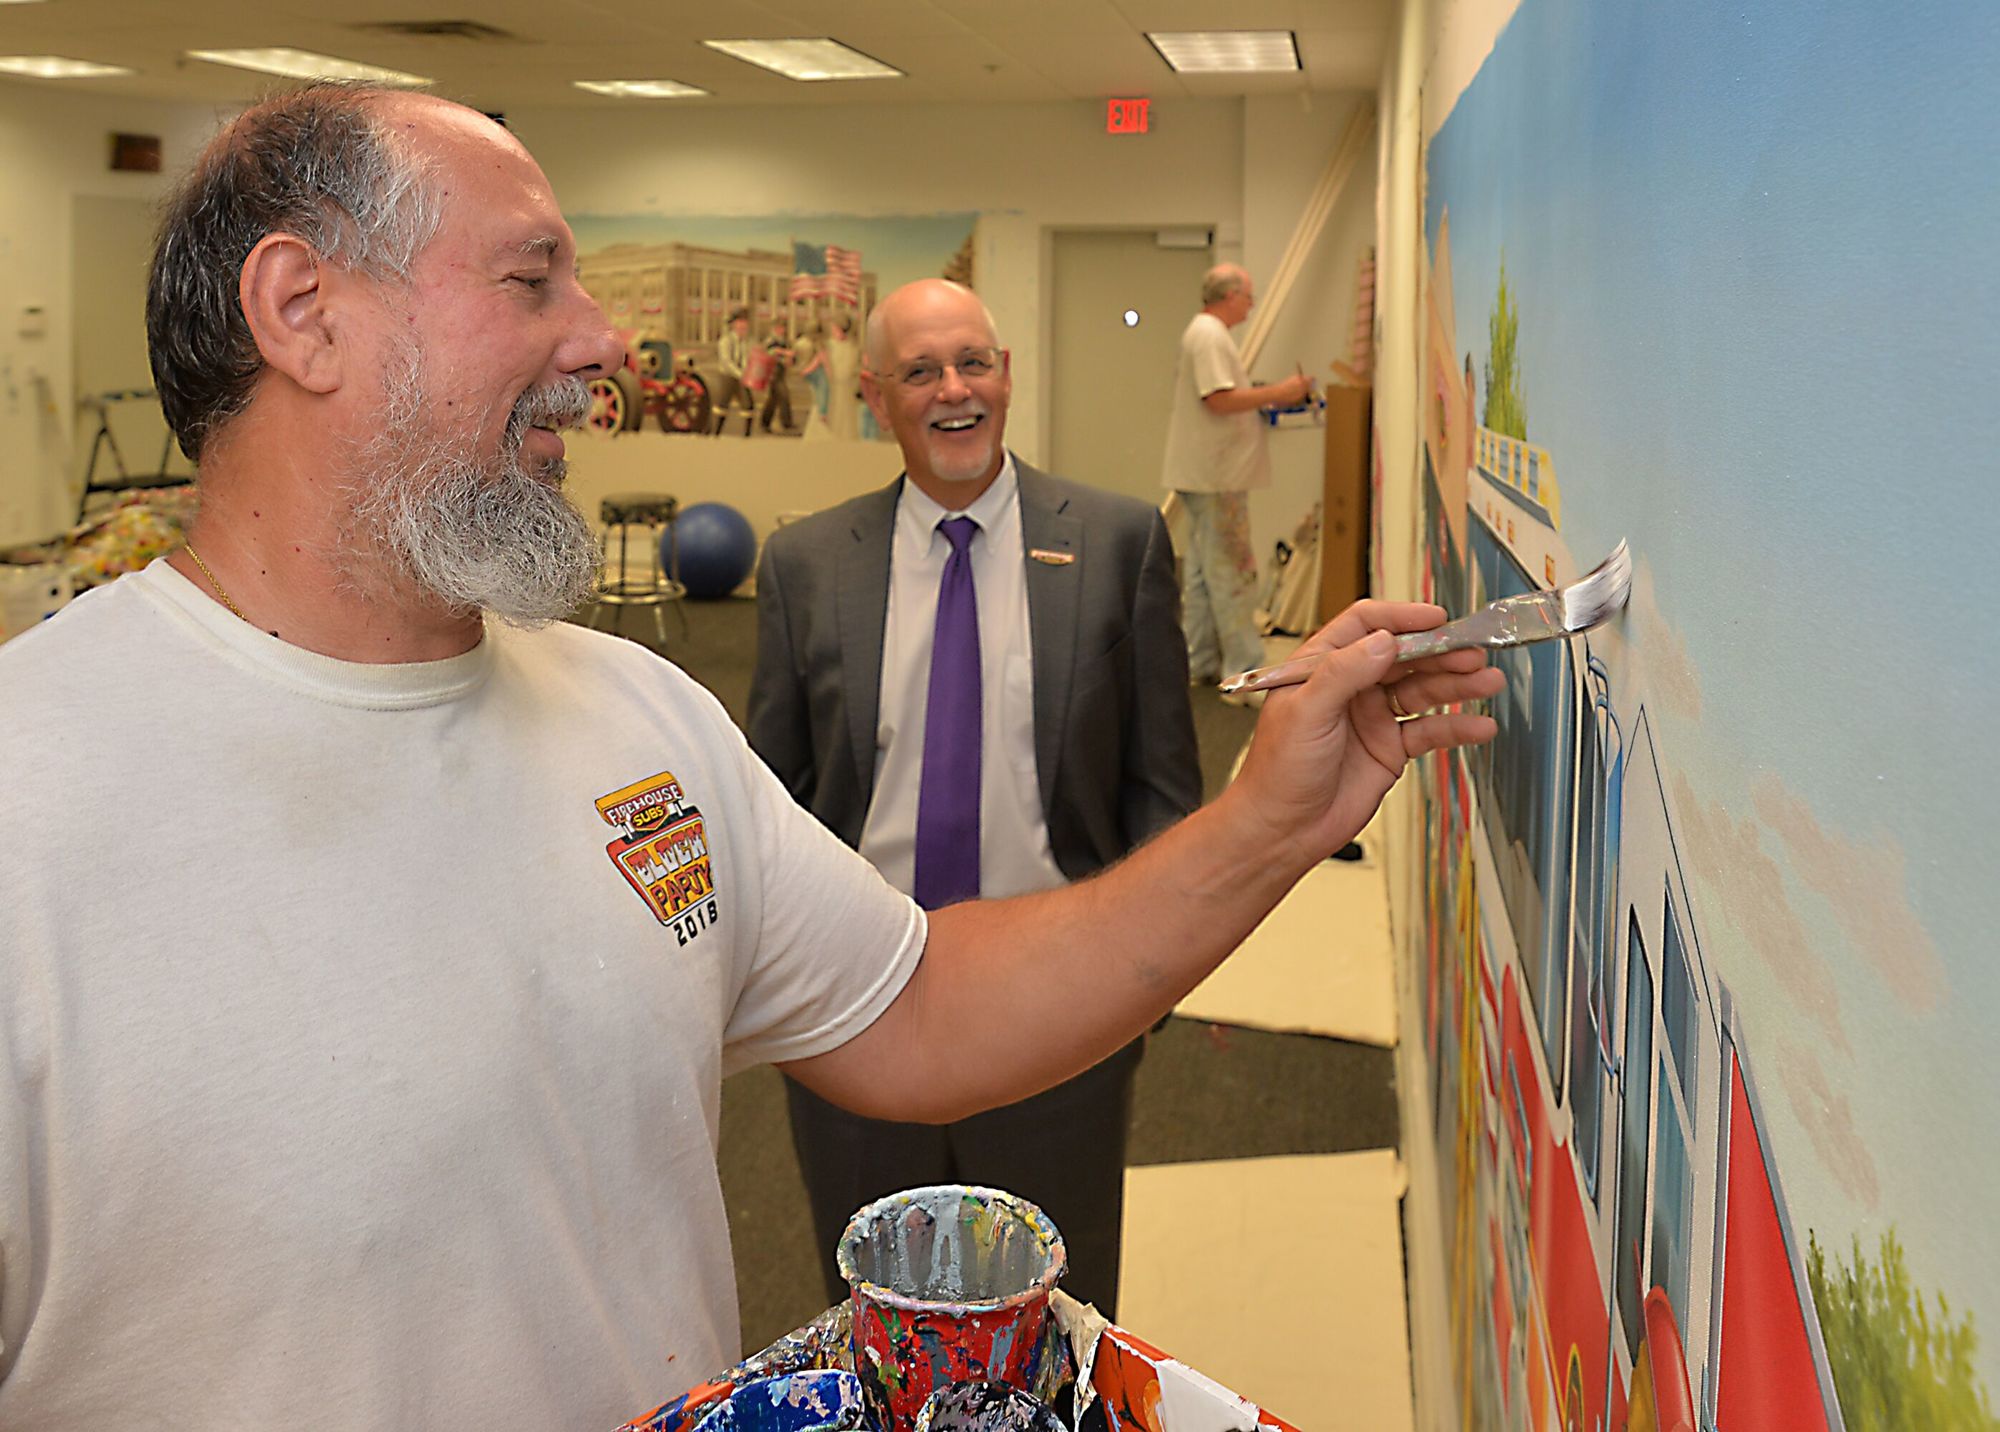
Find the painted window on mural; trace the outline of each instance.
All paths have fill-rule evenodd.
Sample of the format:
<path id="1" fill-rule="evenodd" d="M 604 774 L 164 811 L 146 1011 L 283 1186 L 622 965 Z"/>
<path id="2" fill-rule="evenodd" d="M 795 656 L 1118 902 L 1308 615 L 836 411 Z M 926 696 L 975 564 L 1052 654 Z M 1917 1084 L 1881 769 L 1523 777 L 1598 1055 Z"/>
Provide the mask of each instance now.
<path id="1" fill-rule="evenodd" d="M 1615 1251 L 1617 1305 L 1629 1358 L 1635 1359 L 1642 1334 L 1643 1268 L 1653 1022 L 1653 986 L 1645 944 L 1635 915 L 1630 920 L 1621 1113 L 1621 1141 Z"/>
<path id="2" fill-rule="evenodd" d="M 1691 1112 L 1695 1106 L 1696 1073 L 1696 1003 L 1694 986 L 1681 924 L 1670 893 L 1665 898 L 1662 945 L 1662 1013 L 1667 1039 L 1672 1050 L 1683 1102 Z"/>
<path id="3" fill-rule="evenodd" d="M 1480 803 L 1522 969 L 1536 1012 L 1555 1100 L 1563 1099 L 1563 1050 L 1567 992 L 1570 849 L 1570 772 L 1567 727 L 1569 650 L 1567 643 L 1548 643 L 1493 653 L 1509 681 L 1489 708 L 1499 728 L 1496 738 L 1474 758 Z M 1481 522 L 1469 523 L 1470 543 L 1481 590 L 1473 600 L 1483 602 L 1536 590 L 1537 585 Z"/>
<path id="4" fill-rule="evenodd" d="M 1660 1056 L 1655 1139 L 1655 1174 L 1651 1239 L 1651 1284 L 1665 1289 L 1677 1319 L 1684 1319 L 1688 1308 L 1689 1260 L 1688 1234 L 1691 1197 L 1691 1181 L 1688 1150 L 1688 1121 L 1665 1052 Z"/>

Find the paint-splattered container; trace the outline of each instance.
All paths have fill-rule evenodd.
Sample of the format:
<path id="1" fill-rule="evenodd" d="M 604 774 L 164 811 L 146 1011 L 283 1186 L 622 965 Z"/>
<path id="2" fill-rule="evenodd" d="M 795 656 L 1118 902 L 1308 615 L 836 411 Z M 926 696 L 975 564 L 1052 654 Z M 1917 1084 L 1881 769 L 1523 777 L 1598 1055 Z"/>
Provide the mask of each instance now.
<path id="1" fill-rule="evenodd" d="M 918 1414 L 932 1393 L 955 1382 L 989 1379 L 1034 1391 L 1048 1353 L 1049 1297 L 1066 1266 L 1065 1248 L 1055 1226 L 1037 1206 L 1003 1191 L 960 1185 L 940 1185 L 899 1192 L 861 1209 L 851 1220 L 837 1248 L 838 1267 L 852 1290 L 854 1365 L 875 1423 L 886 1432 L 914 1432 Z"/>
<path id="2" fill-rule="evenodd" d="M 1051 1408 L 1033 1396 L 1007 1384 L 989 1381 L 961 1382 L 936 1391 L 923 1405 L 916 1423 L 916 1432 L 1068 1432 L 1064 1423 Z"/>
<path id="3" fill-rule="evenodd" d="M 788 1374 L 741 1386 L 697 1424 L 694 1432 L 860 1432 L 868 1426 L 860 1381 L 846 1371 L 820 1370 Z"/>

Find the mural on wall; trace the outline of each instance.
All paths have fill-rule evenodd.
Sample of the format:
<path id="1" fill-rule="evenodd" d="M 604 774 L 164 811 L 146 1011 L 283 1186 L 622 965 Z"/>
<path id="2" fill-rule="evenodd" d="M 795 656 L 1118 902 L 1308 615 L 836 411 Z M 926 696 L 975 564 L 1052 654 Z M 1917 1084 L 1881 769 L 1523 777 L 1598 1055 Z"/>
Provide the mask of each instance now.
<path id="1" fill-rule="evenodd" d="M 1485 1429 L 2000 1429 L 1988 1389 L 2000 1382 L 2000 1240 L 1988 1210 L 2000 1181 L 2000 1116 L 1990 1056 L 2000 985 L 1991 927 L 1999 771 L 1984 724 L 1955 721 L 2000 699 L 2000 644 L 1956 629 L 2000 607 L 2000 506 L 1990 490 L 2000 338 L 1986 239 L 2000 223 L 1991 171 L 2000 30 L 1974 6 L 1520 0 L 1462 93 L 1427 98 L 1421 450 L 1427 595 L 1458 613 L 1503 595 L 1574 580 L 1624 535 L 1640 560 L 1629 612 L 1589 638 L 1509 652 L 1492 747 L 1425 763 L 1423 950 L 1405 1036 L 1425 1050 L 1450 1277 L 1455 1398 L 1464 1426 Z"/>
<path id="2" fill-rule="evenodd" d="M 593 384 L 592 429 L 605 437 L 640 431 L 860 439 L 880 436 L 857 392 L 863 325 L 878 296 L 918 277 L 943 276 L 971 284 L 973 213 L 899 218 L 841 216 L 707 217 L 584 215 L 575 218 L 581 280 L 627 340 L 627 368 Z"/>

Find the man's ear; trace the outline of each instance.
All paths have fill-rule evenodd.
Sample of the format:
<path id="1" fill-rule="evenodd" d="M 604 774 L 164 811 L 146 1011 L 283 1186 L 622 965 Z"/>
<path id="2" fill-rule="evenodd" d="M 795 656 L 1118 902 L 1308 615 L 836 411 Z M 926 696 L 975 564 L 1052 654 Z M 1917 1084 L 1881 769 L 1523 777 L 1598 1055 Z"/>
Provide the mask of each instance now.
<path id="1" fill-rule="evenodd" d="M 301 238 L 276 232 L 261 239 L 244 261 L 239 282 L 239 302 L 253 337 L 266 364 L 309 392 L 324 394 L 334 391 L 340 384 L 340 356 L 329 315 L 320 257 Z"/>
<path id="2" fill-rule="evenodd" d="M 891 427 L 886 404 L 886 396 L 878 379 L 864 369 L 859 376 L 862 395 L 868 406 L 875 416 L 879 426 L 886 431 Z"/>

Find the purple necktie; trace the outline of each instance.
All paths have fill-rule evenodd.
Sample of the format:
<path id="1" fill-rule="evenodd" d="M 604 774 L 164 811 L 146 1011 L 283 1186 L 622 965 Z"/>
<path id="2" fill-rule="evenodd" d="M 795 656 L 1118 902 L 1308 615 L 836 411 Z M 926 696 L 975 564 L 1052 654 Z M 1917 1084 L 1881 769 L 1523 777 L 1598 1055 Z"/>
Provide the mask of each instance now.
<path id="1" fill-rule="evenodd" d="M 952 545 L 939 584 L 928 690 L 914 857 L 914 898 L 927 911 L 979 896 L 982 688 L 977 610 L 969 547 L 978 525 L 967 516 L 941 520 L 938 528 Z"/>

